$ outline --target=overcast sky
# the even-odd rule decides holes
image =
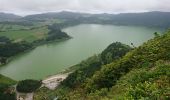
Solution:
[[[170,0],[0,0],[0,12],[8,12],[17,14],[21,15],[25,15],[38,13],[49,12],[56,12],[65,10],[69,11],[80,12],[99,13],[117,13],[132,12],[136,12],[155,11],[170,11]]]

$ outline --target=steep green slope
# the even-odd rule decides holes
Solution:
[[[67,95],[64,95],[68,93],[74,89],[78,89],[86,80],[86,79],[91,77],[96,71],[100,70],[101,66],[105,64],[103,63],[108,63],[120,58],[125,55],[128,51],[132,50],[132,48],[130,46],[122,44],[119,42],[115,42],[117,43],[113,43],[106,48],[101,54],[97,55],[95,55],[91,57],[86,60],[81,62],[81,63],[74,66],[67,70],[69,71],[73,71],[74,72],[70,74],[67,79],[63,81],[61,86],[57,90],[53,91],[48,90],[47,88],[43,88],[37,91],[36,95],[35,96],[36,100],[42,99],[42,97],[45,98],[52,99],[54,98],[56,94],[62,96],[60,97],[64,97]]]
[[[0,100],[15,100],[15,94],[13,90],[14,89],[9,86],[14,85],[16,84],[16,81],[13,80],[0,74]]]
[[[13,80],[0,74],[0,84],[4,84],[8,85],[15,84],[17,82]]]
[[[153,67],[154,63],[159,60],[169,60],[170,55],[169,50],[170,52],[170,46],[169,48],[170,43],[170,39],[169,34],[167,34],[163,36],[159,36],[154,39],[149,40],[149,41],[141,46],[130,52],[125,56],[121,59],[110,64],[103,66],[101,70],[94,75],[91,80],[87,83],[91,93],[91,88],[97,89],[98,90],[102,88],[109,88],[112,86],[116,84],[117,80],[124,75],[134,68],[141,67],[148,65],[147,67]]]
[[[102,52],[101,55],[95,55],[91,57],[85,61],[84,61],[81,63],[75,66],[78,68],[75,72],[74,72],[70,74],[66,80],[64,80],[62,84],[66,86],[67,87],[76,87],[78,86],[86,80],[86,78],[87,78],[91,77],[94,73],[95,71],[100,70],[101,66],[104,64],[106,64],[112,62],[112,61],[120,58],[126,54],[127,52],[131,50],[131,47],[128,46],[120,43],[121,42],[117,42],[112,44]]]
[[[43,96],[52,97],[57,96],[61,99],[82,100],[86,99],[87,100],[100,100],[106,99],[106,100],[110,99],[117,100],[117,99],[124,100],[136,100],[141,99],[154,100],[159,99],[166,100],[170,99],[170,31],[167,31],[164,35],[160,36],[158,34],[155,38],[148,41],[141,46],[137,48],[135,48],[124,56],[113,60],[110,64],[102,65],[100,68],[100,65],[94,67],[94,65],[89,66],[85,66],[78,69],[69,76],[60,86],[57,90],[53,91],[47,90],[42,93],[47,92],[47,94]],[[112,49],[104,55],[108,58],[112,56],[106,56]],[[97,70],[93,70],[93,67],[98,69]],[[98,60],[103,64],[102,60]],[[39,91],[40,94],[43,91]]]

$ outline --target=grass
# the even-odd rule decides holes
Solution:
[[[11,31],[24,29],[28,29],[30,27],[28,26],[17,25],[7,24],[0,24],[0,31]]]
[[[9,85],[14,84],[17,82],[13,80],[0,74],[0,84],[5,84]]]
[[[48,32],[48,30],[47,26],[42,27],[37,28],[30,30],[32,29],[26,30],[22,30],[10,31],[0,32],[0,36],[5,36],[15,41],[15,42],[22,41],[23,40],[28,42],[32,42],[36,40],[45,38]]]
[[[158,87],[157,91],[164,91],[165,94],[167,89],[168,92],[170,89],[169,87],[170,85],[169,83],[170,79],[168,76],[170,75],[170,63],[166,64],[166,61],[163,61],[161,60],[156,62],[154,67],[148,68],[142,68],[134,69],[132,70],[121,78],[120,79],[115,86],[113,86],[108,94],[111,98],[117,98],[117,99],[121,98],[127,94],[127,90],[128,91],[130,86],[133,86],[133,90],[134,92],[134,87],[138,84],[145,84],[143,83],[147,82],[158,85],[159,89]],[[161,63],[158,62],[162,61],[161,62]],[[169,91],[168,93],[170,93]],[[143,90],[143,87],[142,88]]]
[[[0,24],[0,36],[5,36],[9,38],[15,42],[24,41],[22,40],[29,42],[33,42],[33,41],[45,38],[48,32],[48,28],[47,25],[50,25],[56,23],[63,23],[64,21],[57,19],[49,19],[51,20],[47,20],[43,22],[32,22],[35,23],[31,26],[26,26],[11,24]]]

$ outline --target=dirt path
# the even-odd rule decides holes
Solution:
[[[66,80],[66,77],[71,73],[64,73],[66,74],[61,74],[55,75],[45,78],[42,82],[44,86],[52,90],[54,90],[65,78]]]

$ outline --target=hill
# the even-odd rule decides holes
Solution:
[[[169,19],[170,17],[170,13],[168,12],[158,12],[154,11],[156,12],[152,12],[138,13],[127,13],[115,15],[113,15],[111,19],[114,24],[123,25],[132,25],[152,27],[157,27],[168,28],[170,27],[170,23]]]
[[[56,23],[75,24],[81,24],[85,23],[92,24],[103,24],[122,25],[143,26],[150,27],[156,27],[168,29],[166,28],[170,27],[170,12],[163,12],[155,11],[151,12],[135,13],[129,13],[111,14],[104,13],[102,14],[95,14],[83,13],[73,12],[63,11],[61,12],[56,12],[37,14],[30,15],[23,17],[17,15],[5,13],[0,13],[0,23],[3,24],[21,25],[26,26],[32,26],[38,23],[44,25]]]
[[[14,14],[8,13],[4,13],[0,12],[0,22],[5,21],[14,21],[21,18],[22,17]]]
[[[54,13],[56,12],[50,13],[46,13],[31,15],[26,16],[22,19],[29,20],[30,20],[33,21],[31,20],[36,21],[41,21],[53,19],[60,19],[69,20],[78,19],[89,15],[91,14],[81,13],[76,13],[72,12],[62,11],[63,12]]]
[[[76,70],[66,78],[60,86],[55,91],[51,91],[47,89],[41,88],[43,89],[38,91],[36,97],[43,94],[43,97],[49,98],[53,98],[57,95],[59,99],[84,100],[106,100],[110,99],[117,100],[132,100],[132,99],[136,100],[143,99],[154,100],[159,99],[166,100],[170,99],[170,52],[169,54],[170,48],[170,31],[167,31],[163,36],[156,35],[155,38],[148,41],[142,45],[136,48],[128,49],[129,47],[123,44],[119,43],[114,43],[111,45],[98,56],[95,56],[77,65],[77,67],[74,67]]]
[[[49,20],[53,19],[57,19],[63,22],[70,23],[79,23],[79,24],[83,23],[94,24],[94,23],[99,24],[105,24],[122,25],[144,26],[151,27],[167,28],[170,27],[170,12],[157,12],[159,11],[152,12],[134,13],[129,13],[111,14],[105,14],[107,13],[101,14],[96,14],[80,13],[70,12],[62,11],[64,12],[52,13],[47,13],[32,15],[27,16],[21,19],[23,19],[29,21],[40,21],[40,22]]]

